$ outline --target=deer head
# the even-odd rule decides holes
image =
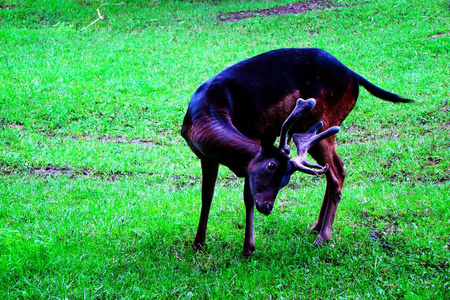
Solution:
[[[297,148],[298,156],[292,158],[289,156],[290,151],[287,145],[287,139],[290,128],[305,114],[312,110],[315,105],[315,100],[311,98],[307,100],[298,99],[295,108],[282,125],[280,137],[280,142],[278,147],[274,146],[277,135],[273,127],[269,125],[265,128],[260,141],[261,148],[259,153],[250,163],[248,167],[248,173],[251,192],[254,198],[257,210],[262,213],[267,215],[271,213],[277,195],[280,189],[289,183],[291,175],[296,171],[302,172],[312,175],[319,175],[325,173],[329,165],[321,166],[307,161],[306,156],[308,150],[315,144],[339,132],[339,127],[335,126],[328,129],[318,134],[317,133],[323,126],[323,122],[318,122],[309,129],[306,133],[294,134],[293,139]]]

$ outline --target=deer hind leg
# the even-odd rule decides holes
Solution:
[[[316,222],[313,225],[310,230],[310,232],[317,233],[319,233],[322,227],[322,225],[325,214],[329,199],[329,194],[328,183],[327,186],[320,211],[319,215]]]
[[[217,162],[213,162],[202,159],[201,161],[202,171],[202,205],[199,223],[196,236],[193,245],[194,249],[201,250],[204,246],[205,241],[206,237],[207,224],[216,181],[218,172],[219,165]]]
[[[318,147],[311,151],[311,155],[321,164],[328,164],[329,168],[326,174],[327,183],[326,190],[319,216],[315,224],[313,225],[312,230],[320,233],[314,243],[314,246],[319,246],[327,242],[330,238],[334,219],[336,215],[337,209],[342,196],[342,189],[345,177],[345,172],[342,160],[336,152],[333,138],[330,138],[321,142]]]

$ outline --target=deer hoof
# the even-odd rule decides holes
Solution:
[[[255,247],[250,247],[248,248],[244,248],[243,252],[242,253],[244,257],[245,258],[249,258],[255,250]]]
[[[202,242],[204,243],[199,243],[195,241],[194,242],[192,246],[194,250],[194,251],[199,252],[203,252],[201,251],[206,250],[206,243]]]
[[[248,249],[244,249],[242,253],[244,257],[245,258],[249,258],[253,252],[252,251]]]
[[[327,242],[328,244],[328,239],[325,239],[323,238],[319,235],[316,239],[313,244],[313,247],[319,247],[326,246]]]

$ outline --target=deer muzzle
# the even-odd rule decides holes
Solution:
[[[265,201],[259,198],[257,194],[255,201],[255,204],[258,211],[263,214],[266,215],[272,214],[271,213],[273,209],[274,203],[273,201]]]

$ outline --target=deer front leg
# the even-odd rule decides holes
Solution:
[[[254,227],[254,205],[255,207],[254,199],[251,193],[250,188],[249,181],[248,177],[245,178],[244,195],[244,201],[246,209],[246,219],[245,234],[243,250],[243,257],[249,257],[255,250]]]
[[[201,160],[202,174],[202,205],[199,223],[196,236],[192,247],[196,250],[201,250],[205,244],[207,225],[211,204],[214,192],[215,185],[217,177],[219,165],[217,162],[213,162],[205,160]]]

